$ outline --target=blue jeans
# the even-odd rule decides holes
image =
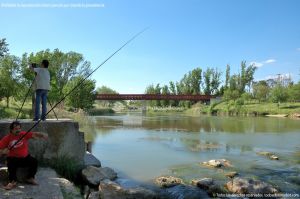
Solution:
[[[41,119],[44,120],[46,119],[45,116],[47,112],[47,98],[48,90],[38,89],[36,91],[36,96],[35,109],[35,113],[34,120],[38,120],[40,117],[40,103],[42,103],[42,114]]]

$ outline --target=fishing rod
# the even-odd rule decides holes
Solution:
[[[148,29],[148,27],[144,29],[136,34],[130,39],[126,42],[118,49],[113,53],[106,59],[97,67],[83,79],[72,89],[60,100],[46,113],[44,117],[45,117],[59,104],[68,96],[75,90],[89,77],[97,70],[109,60],[116,54],[132,41]],[[41,119],[39,119],[30,129],[26,131],[26,133],[17,140],[9,149],[10,150],[22,140],[27,134],[41,122]]]
[[[18,114],[16,118],[16,122],[18,120],[19,116],[20,113],[22,109],[27,98],[33,84],[35,82],[36,76],[35,76],[31,83],[29,88],[23,101],[21,108],[19,110]]]
[[[56,112],[55,112],[53,107],[52,106],[52,105],[48,97],[47,98],[48,100],[46,101],[48,101],[51,108],[52,109],[53,109],[53,110],[52,110],[56,118],[58,121],[58,118]]]

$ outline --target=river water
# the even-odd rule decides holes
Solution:
[[[163,175],[171,175],[179,177],[188,182],[192,179],[207,177],[211,177],[221,184],[229,181],[223,174],[230,171],[236,171],[243,177],[249,177],[265,181],[279,188],[286,193],[300,193],[300,120],[296,120],[285,118],[245,117],[189,116],[178,114],[155,114],[129,113],[106,116],[99,116],[90,118],[93,123],[93,128],[87,136],[93,142],[92,151],[97,158],[101,160],[102,166],[107,166],[116,170],[121,177],[125,177],[142,182],[150,182],[156,177]],[[222,169],[207,168],[199,163],[213,159],[225,159],[230,161],[233,167]],[[280,160],[271,160],[267,157],[258,155],[259,151],[273,152]]]

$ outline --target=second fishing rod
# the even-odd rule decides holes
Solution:
[[[149,28],[146,28],[136,34],[130,39],[126,42],[118,49],[113,53],[106,59],[97,67],[90,73],[84,78],[72,89],[64,96],[63,95],[62,99],[57,102],[45,115],[45,117],[59,104],[75,90],[83,84],[86,80],[87,79],[97,70],[109,60],[122,49],[137,37],[147,30]],[[22,140],[26,135],[42,121],[40,118],[39,120],[35,122],[35,123],[31,128],[27,130],[25,134],[18,139],[9,149],[10,150]]]

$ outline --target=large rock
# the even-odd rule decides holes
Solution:
[[[160,187],[165,188],[175,186],[181,184],[183,182],[182,179],[171,176],[163,176],[156,178],[154,182]]]
[[[48,140],[46,141],[42,139],[31,139],[29,143],[29,150],[30,154],[38,159],[38,161],[44,160],[54,162],[52,161],[56,159],[62,157],[68,157],[73,159],[79,164],[83,165],[84,161],[85,148],[84,133],[80,132],[79,129],[78,123],[71,120],[65,119],[60,120],[47,120],[41,122],[35,127],[30,131],[35,131],[42,132],[48,134]],[[9,131],[9,126],[13,120],[0,120],[0,138],[6,135]],[[36,123],[30,120],[18,120],[21,122],[22,128],[25,131],[29,130]]]
[[[100,181],[107,179],[111,180],[115,180],[117,177],[117,173],[112,169],[107,167],[101,168],[96,167],[92,166],[89,166],[82,170],[82,176],[84,181],[89,184],[94,186],[98,186],[100,183]]]
[[[270,193],[278,193],[278,190],[266,183],[258,180],[249,179],[239,178],[235,178],[231,181],[227,182],[226,186],[229,191],[233,193],[242,194],[256,194],[261,193],[259,194]]]
[[[94,155],[87,151],[86,152],[84,156],[84,166],[87,166],[85,167],[90,166],[101,167],[101,163]]]
[[[109,180],[103,180],[105,181],[101,181],[99,188],[100,197],[104,199],[153,199],[157,198],[157,194],[153,191],[152,190],[141,187],[129,188],[125,188],[116,183]]]

